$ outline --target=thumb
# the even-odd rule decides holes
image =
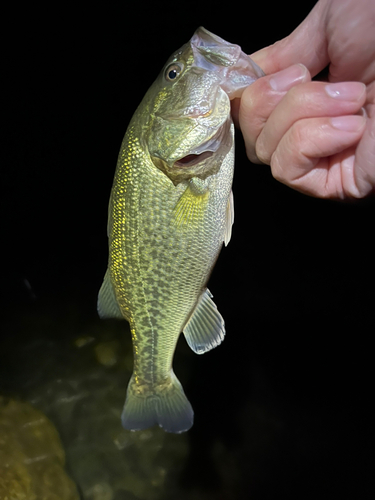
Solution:
[[[327,43],[325,29],[325,21],[327,10],[327,0],[319,0],[312,10],[300,25],[289,35],[285,38],[252,54],[251,57],[263,70],[267,74],[275,73],[292,65],[297,63],[301,63],[308,68],[312,77],[317,74],[329,64]]]

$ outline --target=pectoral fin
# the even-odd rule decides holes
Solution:
[[[109,272],[108,268],[105,274],[104,280],[99,292],[97,306],[98,313],[101,319],[124,319],[118,304],[116,298],[110,278]]]
[[[204,181],[200,179],[194,178],[190,180],[190,181],[185,191],[177,203],[174,210],[174,222],[179,227],[195,225],[200,224],[203,219],[209,197],[209,191]]]
[[[187,343],[194,352],[198,354],[202,354],[212,349],[220,344],[224,340],[225,330],[224,321],[215,304],[212,299],[212,295],[207,288],[201,296],[193,312],[183,330]]]
[[[224,243],[226,247],[231,239],[232,227],[234,220],[234,204],[233,191],[231,191],[230,194],[227,205],[226,214],[226,222],[224,238]]]

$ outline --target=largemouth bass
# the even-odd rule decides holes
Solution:
[[[229,43],[201,27],[194,34],[191,40],[171,56],[137,109],[128,127],[120,151],[110,199],[108,224],[109,254],[108,268],[98,297],[98,311],[101,318],[125,318],[130,324],[134,357],[134,369],[128,388],[121,421],[126,429],[139,430],[157,424],[169,432],[184,432],[193,425],[193,410],[172,368],[173,357],[179,334],[183,332],[188,344],[195,353],[202,354],[223,342],[225,331],[224,322],[206,285],[223,243],[229,244],[234,214],[233,197],[231,190],[234,166],[234,128],[230,114],[230,99],[241,95],[243,89],[264,73],[238,46]]]

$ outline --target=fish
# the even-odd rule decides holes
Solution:
[[[197,354],[202,354],[221,344],[225,335],[224,321],[206,285],[223,244],[229,244],[234,216],[232,185],[234,169],[234,126],[232,121],[230,100],[241,95],[244,89],[265,73],[238,46],[227,42],[200,26],[189,41],[173,53],[137,108],[128,126],[119,154],[109,203],[107,228],[109,252],[108,265],[98,297],[97,309],[101,318],[126,319],[130,325],[133,349],[133,372],[129,382],[121,418],[123,427],[129,430],[139,430],[158,425],[167,432],[180,433],[189,430],[193,424],[194,412],[172,367],[176,345],[182,331],[190,348]]]

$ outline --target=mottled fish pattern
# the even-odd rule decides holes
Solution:
[[[134,357],[133,374],[129,383],[122,418],[125,429],[138,430],[157,424],[169,432],[184,432],[193,425],[193,411],[172,368],[173,355],[179,335],[182,331],[190,347],[200,355],[221,343],[225,334],[224,322],[206,285],[223,243],[229,243],[234,214],[231,190],[234,166],[234,129],[230,116],[230,98],[239,96],[244,88],[264,73],[238,48],[200,27],[190,41],[172,55],[133,116],[122,143],[110,199],[108,224],[109,254],[108,268],[98,297],[98,310],[101,318],[124,318],[130,323]]]

